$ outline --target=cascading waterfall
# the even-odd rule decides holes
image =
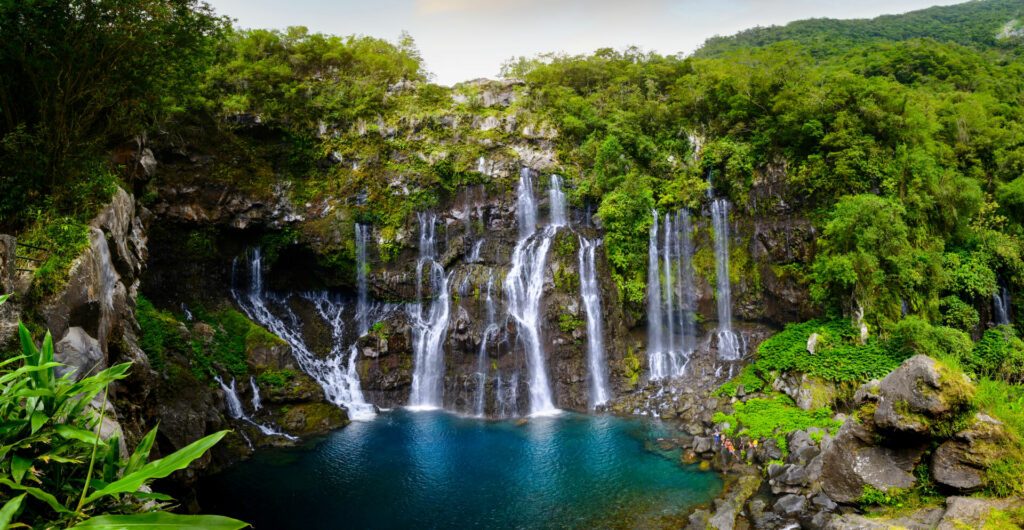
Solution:
[[[693,229],[689,212],[681,209],[677,214],[678,220],[677,225],[680,232],[677,239],[678,249],[677,253],[680,258],[678,262],[678,277],[681,284],[680,301],[681,299],[680,326],[682,334],[682,351],[690,355],[696,350],[697,344],[696,314],[697,298],[692,261],[694,252],[692,237]]]
[[[610,397],[606,368],[603,333],[600,293],[597,280],[595,250],[601,241],[591,241],[580,236],[579,267],[581,297],[587,315],[588,364],[590,379],[590,409],[607,403]]]
[[[257,247],[250,250],[247,257],[249,283],[244,291],[236,286],[238,259],[232,265],[232,294],[238,305],[249,318],[266,328],[289,344],[301,368],[321,385],[329,402],[347,409],[350,420],[367,420],[374,417],[376,409],[363,398],[355,365],[355,347],[351,348],[346,362],[342,337],[344,329],[341,313],[343,306],[339,301],[333,300],[326,292],[308,293],[303,296],[312,301],[326,322],[331,325],[334,341],[330,354],[321,360],[306,344],[300,332],[298,317],[287,323],[272,312],[268,302],[276,302],[284,309],[290,311],[282,300],[274,300],[264,292],[262,281],[262,251]]]
[[[356,257],[357,257],[356,275],[357,285],[357,299],[356,318],[360,337],[369,331],[369,306],[368,283],[367,276],[368,272],[367,257],[367,242],[369,235],[369,226],[356,222],[355,229]]]
[[[684,209],[672,214],[667,213],[662,216],[656,211],[652,212],[652,225],[649,236],[648,302],[648,354],[651,380],[657,380],[682,376],[697,343],[695,314],[696,306],[696,294],[692,264],[693,251],[692,226],[689,215]]]
[[[214,379],[224,392],[228,408],[228,413],[231,418],[248,423],[256,427],[266,436],[281,436],[291,440],[297,440],[297,437],[278,431],[267,425],[257,422],[250,417],[246,413],[237,392],[235,379],[231,380],[230,384],[225,383],[218,375],[214,375]],[[256,402],[259,398],[254,398],[254,406]],[[254,410],[260,410],[256,406]],[[254,396],[258,396],[257,392]]]
[[[250,376],[250,385],[252,393],[252,397],[251,402],[254,412],[257,412],[262,409],[262,403],[260,394],[258,386],[254,377]]]
[[[549,191],[550,224],[558,227],[567,225],[566,202],[564,193],[562,190],[562,180],[560,176],[556,175],[552,175]]]
[[[668,376],[664,353],[663,338],[663,322],[661,284],[660,263],[658,249],[659,217],[657,211],[652,210],[653,221],[649,234],[649,254],[647,286],[648,287],[647,298],[648,341],[647,345],[650,375],[651,380],[661,379]]]
[[[1002,285],[993,295],[994,313],[994,320],[997,325],[1005,325],[1010,324],[1010,294],[1008,288]]]
[[[477,372],[477,386],[475,398],[475,414],[480,417],[485,416],[486,385],[488,372],[488,359],[487,348],[490,338],[497,335],[498,327],[496,320],[496,310],[492,294],[494,278],[493,271],[490,269],[486,288],[485,305],[486,321],[484,330],[482,334],[480,348],[478,353]]]
[[[418,303],[411,306],[410,311],[413,322],[414,371],[409,407],[417,409],[435,409],[443,406],[444,351],[443,346],[450,314],[449,285],[449,278],[440,263],[436,261],[436,218],[434,214],[418,213],[420,228],[419,250],[420,256],[417,265],[417,295]],[[423,282],[424,267],[426,268],[433,298],[428,311],[424,313]]]
[[[552,208],[551,223],[539,232],[536,227],[537,208],[533,190],[532,177],[529,168],[522,168],[517,193],[517,218],[519,225],[519,239],[513,252],[510,269],[505,279],[504,286],[507,295],[509,312],[517,324],[518,336],[524,346],[529,374],[530,407],[531,415],[542,415],[559,412],[554,404],[546,368],[545,353],[541,338],[541,325],[540,317],[545,265],[548,251],[559,226],[556,222],[565,220],[564,201],[560,211]],[[550,196],[554,198],[561,195],[560,179],[552,178]]]
[[[732,361],[739,360],[742,355],[738,338],[732,329],[731,296],[731,288],[729,276],[729,223],[728,219],[730,204],[725,198],[713,199],[711,207],[714,237],[716,268],[716,291],[718,318],[718,355],[721,360]]]

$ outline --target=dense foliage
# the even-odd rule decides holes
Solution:
[[[5,528],[14,521],[37,527],[109,528],[145,524],[154,526],[175,524],[195,527],[242,528],[245,524],[228,518],[209,516],[179,516],[164,512],[170,505],[171,497],[149,491],[147,484],[186,467],[219,441],[228,431],[212,434],[160,459],[148,461],[157,433],[156,427],[144,436],[130,455],[122,451],[123,440],[105,422],[110,411],[107,399],[109,385],[125,377],[130,367],[126,362],[91,375],[68,373],[58,376],[51,336],[47,333],[40,348],[36,346],[26,328],[22,325],[19,330],[22,354],[0,361],[0,417],[4,418],[0,439],[0,515],[0,527]]]

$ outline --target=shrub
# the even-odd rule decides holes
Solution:
[[[1024,353],[1024,341],[1018,338],[1013,328],[1008,325],[994,327],[986,331],[971,351],[964,352],[961,361],[965,368],[980,377],[1001,378],[1008,381],[1024,381],[1024,372],[1022,368]]]
[[[769,398],[757,398],[735,404],[733,413],[728,415],[717,411],[712,420],[717,423],[728,422],[730,426],[727,435],[745,435],[756,439],[775,438],[780,447],[785,447],[785,437],[789,432],[815,427],[835,431],[842,424],[832,419],[832,411],[827,407],[811,411],[806,411],[797,407],[789,397],[781,395],[776,395]]]
[[[56,378],[52,337],[47,333],[40,348],[36,347],[27,329],[19,326],[22,354],[0,364],[0,415],[4,419],[4,429],[0,430],[0,446],[5,447],[0,460],[0,500],[6,501],[0,510],[4,527],[12,520],[37,528],[72,526],[83,520],[92,527],[105,524],[110,527],[188,525],[192,527],[215,526],[234,529],[245,527],[245,523],[222,517],[176,515],[165,512],[171,498],[144,488],[148,483],[186,467],[224,437],[228,430],[212,434],[158,460],[147,461],[157,433],[155,427],[145,435],[127,460],[120,458],[120,440],[115,436],[104,440],[99,433],[106,413],[107,394],[110,383],[125,378],[130,367],[129,363],[120,364],[75,382],[71,375]],[[91,404],[102,392],[102,405],[98,408]]]

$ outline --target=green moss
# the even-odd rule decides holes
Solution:
[[[72,217],[57,217],[41,216],[18,237],[17,254],[38,261],[18,260],[18,266],[22,268],[34,268],[34,278],[29,296],[29,300],[40,300],[59,291],[66,285],[71,265],[90,245],[90,231],[86,222]]]
[[[283,388],[293,380],[297,375],[295,371],[288,369],[284,369],[280,370],[268,370],[263,372],[257,376],[257,380],[260,385],[279,389]]]
[[[561,266],[555,270],[553,277],[556,288],[561,292],[570,293],[577,291],[579,284],[579,279],[578,274],[571,272],[567,267]]]
[[[733,435],[743,435],[759,439],[774,438],[780,447],[786,447],[785,435],[793,431],[805,430],[811,427],[816,427],[831,431],[836,431],[841,424],[832,419],[832,411],[828,408],[806,411],[796,407],[791,399],[783,395],[776,395],[769,398],[757,398],[735,404],[732,415],[717,411],[712,419],[716,423],[727,422],[730,426],[726,434]]]
[[[182,336],[180,324],[170,312],[157,310],[148,299],[140,295],[137,300],[136,315],[140,328],[139,347],[146,353],[152,367],[157,370],[162,371],[166,368],[166,359],[169,351],[186,352],[187,344]]]
[[[575,316],[568,313],[563,313],[559,315],[559,329],[564,333],[571,333],[577,330],[582,329],[585,325],[585,321]]]
[[[624,371],[628,379],[630,387],[635,387],[638,383],[642,370],[641,361],[634,351],[632,347],[627,347],[627,351],[622,360]]]
[[[733,396],[737,395],[738,390],[742,387],[745,393],[753,393],[760,392],[766,388],[767,384],[755,363],[744,367],[738,375],[730,381],[722,385],[715,391],[714,395],[719,396]]]

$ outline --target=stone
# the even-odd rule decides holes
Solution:
[[[54,345],[54,360],[63,365],[56,368],[55,373],[60,377],[72,373],[75,380],[79,380],[89,375],[93,375],[106,368],[105,358],[99,342],[80,327],[71,327],[63,338]]]
[[[966,375],[954,373],[936,360],[924,355],[917,355],[905,361],[895,370],[883,379],[879,386],[878,404],[874,414],[875,424],[881,429],[904,434],[928,435],[934,423],[953,421],[957,415],[968,408],[975,389]]]
[[[776,441],[772,438],[769,438],[762,441],[758,446],[755,454],[757,462],[763,464],[775,460],[782,460],[783,454]]]
[[[940,508],[932,507],[922,509],[897,518],[877,517],[867,517],[855,514],[834,515],[825,527],[829,530],[891,530],[895,529],[910,530],[934,530],[943,516],[944,510]],[[969,528],[980,528],[971,525]]]
[[[823,493],[820,493],[812,497],[811,501],[813,505],[829,512],[834,511],[839,507],[833,500]]]
[[[806,498],[800,495],[789,494],[779,498],[773,506],[773,511],[781,516],[789,518],[795,518],[803,512],[807,503]]]
[[[761,483],[761,477],[755,473],[742,475],[720,500],[714,514],[708,519],[707,528],[719,530],[733,530],[736,525],[736,518],[742,511],[749,498],[757,491]]]
[[[821,482],[823,491],[835,501],[846,504],[855,504],[862,494],[865,486],[870,486],[882,491],[887,491],[893,488],[907,489],[917,482],[912,472],[928,445],[893,448],[877,445],[877,433],[868,426],[852,420],[845,423],[822,456]]]
[[[932,476],[937,483],[963,493],[970,493],[982,489],[985,484],[985,470],[991,463],[1004,457],[1013,443],[1001,422],[987,415],[978,413],[967,428],[957,433],[950,439],[942,443],[933,453],[931,463]]]
[[[709,437],[695,436],[693,439],[693,449],[695,453],[699,454],[711,452],[713,448],[713,438]]]
[[[816,352],[817,345],[820,339],[820,335],[816,332],[811,334],[808,338],[806,348],[809,354],[814,355]]]
[[[1018,498],[996,499],[965,497],[954,496],[947,498],[947,504],[945,512],[935,528],[939,530],[958,530],[966,528],[1002,528],[1012,524],[1010,521],[1001,521],[999,512],[1006,512],[1024,507],[1024,501]]]

